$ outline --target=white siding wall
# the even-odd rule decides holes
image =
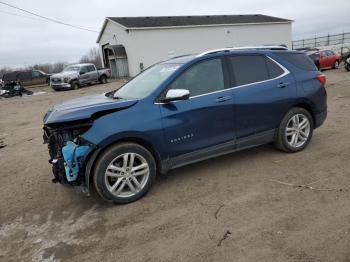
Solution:
[[[175,28],[139,30],[131,30],[128,35],[124,29],[117,24],[109,21],[100,41],[100,46],[106,43],[117,44],[123,44],[127,52],[130,76],[133,76],[140,72],[139,64],[143,62],[144,68],[160,61],[167,60],[170,54],[176,56],[186,54],[196,53],[211,49],[228,47],[247,46],[267,44],[286,44],[291,47],[292,38],[291,33],[291,23],[276,24],[226,26],[199,27],[189,28]],[[113,35],[117,35],[117,41],[113,40]]]

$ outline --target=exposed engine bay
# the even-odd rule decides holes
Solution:
[[[74,186],[80,186],[85,187],[85,161],[90,152],[94,150],[94,145],[83,140],[80,135],[87,131],[92,124],[88,122],[89,123],[84,123],[53,125],[44,125],[44,143],[47,143],[49,151],[50,157],[49,161],[52,165],[52,169],[54,176],[53,182],[57,183],[68,184]]]

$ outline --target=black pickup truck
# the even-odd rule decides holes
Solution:
[[[33,70],[29,71],[15,71],[10,73],[4,74],[2,79],[5,85],[12,82],[16,82],[22,85],[23,86],[40,85],[45,84],[49,85],[50,81],[50,76],[52,75],[44,73],[40,70]]]

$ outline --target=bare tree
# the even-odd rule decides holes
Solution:
[[[95,64],[96,67],[102,67],[101,57],[100,59],[100,57],[98,48],[94,47],[96,48],[91,48],[90,51],[79,60],[80,63],[91,63]]]

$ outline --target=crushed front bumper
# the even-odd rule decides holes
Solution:
[[[82,134],[82,130],[78,131],[73,129],[54,129],[44,126],[44,144],[47,142],[50,156],[49,162],[52,166],[52,170],[54,177],[52,182],[73,186],[75,190],[88,194],[89,194],[89,187],[87,179],[86,170],[88,160],[97,147],[87,141],[83,141],[77,133]]]

